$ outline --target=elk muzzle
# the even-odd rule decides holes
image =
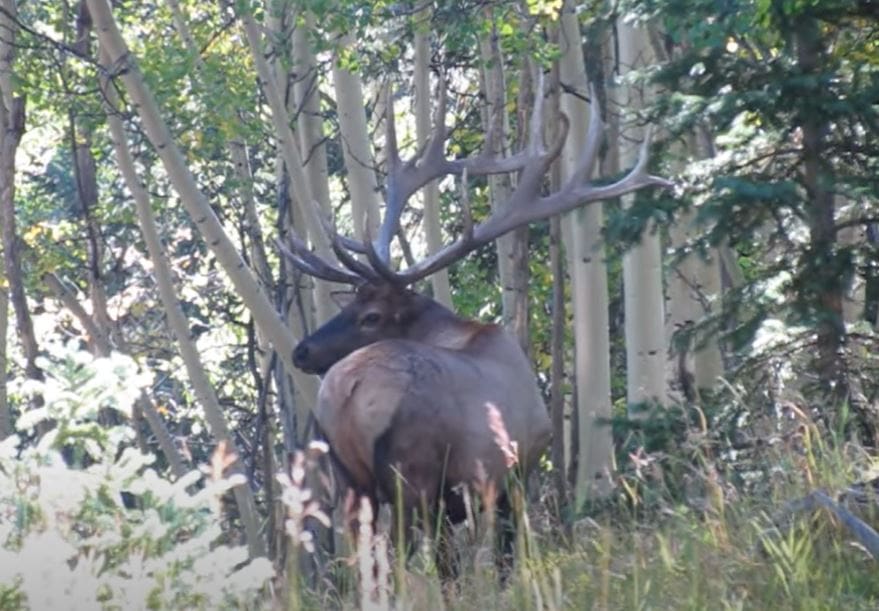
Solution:
[[[292,356],[294,365],[305,373],[323,375],[329,369],[329,365],[320,363],[318,356],[310,345],[309,339],[305,339],[294,348]]]

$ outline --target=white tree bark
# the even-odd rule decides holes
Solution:
[[[307,160],[304,169],[307,189],[317,201],[318,206],[327,217],[331,214],[327,161],[320,110],[317,63],[308,41],[307,33],[312,24],[307,11],[303,11],[304,24],[295,13],[295,3],[289,1],[282,3],[265,3],[282,10],[281,14],[268,19],[272,39],[282,42],[275,50],[272,68],[280,89],[291,94],[287,101],[288,111],[296,117],[298,143]],[[285,298],[289,304],[285,319],[299,337],[303,337],[315,329],[318,324],[330,318],[337,311],[330,295],[337,286],[296,273],[287,265],[282,268],[288,270],[287,278],[290,288]],[[300,373],[293,376],[292,387],[278,392],[283,405],[292,406],[295,416],[295,427],[289,418],[282,419],[288,448],[302,442],[311,407],[315,403],[319,384],[318,378]],[[321,244],[322,236],[313,234],[314,228],[309,226],[301,206],[294,206],[291,214],[284,219],[288,230],[292,227],[307,234],[313,244]],[[296,193],[292,172],[286,170],[285,155],[280,151],[277,161],[277,185],[290,193]],[[289,40],[292,57],[292,72],[287,69],[283,60],[285,43]],[[278,385],[288,386],[287,381],[278,377]]]
[[[354,235],[360,239],[364,238],[364,222],[368,223],[370,234],[374,239],[377,235],[380,218],[379,213],[379,189],[375,172],[374,157],[369,137],[362,84],[359,76],[339,66],[338,62],[334,61],[332,70],[345,166],[348,173],[349,192],[351,198]],[[340,42],[339,49],[347,48],[353,45],[353,40],[350,35],[345,35]]]
[[[610,427],[597,422],[612,415],[607,281],[604,248],[600,232],[603,221],[603,205],[599,203],[572,212],[563,219],[563,239],[567,253],[572,286],[574,318],[576,405],[578,417],[578,455],[574,494],[575,506],[579,507],[588,498],[605,495],[610,492],[613,445]],[[565,5],[561,19],[560,45],[561,49],[560,78],[563,85],[578,95],[563,93],[560,101],[561,109],[570,120],[571,128],[561,156],[562,184],[573,173],[578,156],[584,145],[589,112],[601,112],[596,106],[591,108],[583,100],[588,98],[588,85],[581,45],[579,22],[569,0]]]
[[[518,340],[526,354],[530,351],[528,332],[528,291],[527,246],[528,228],[522,227],[500,237],[496,240],[499,279],[502,293],[502,323]],[[496,33],[492,32],[481,39],[480,43],[483,66],[483,81],[487,102],[484,121],[486,133],[492,128],[496,136],[494,141],[487,143],[491,154],[502,156],[508,154],[507,137],[509,130],[509,119],[506,109],[506,89],[503,60],[497,41]],[[493,210],[505,206],[513,191],[512,177],[506,173],[488,176],[489,193]],[[524,117],[527,113],[519,113]]]
[[[648,226],[638,243],[624,255],[625,328],[627,365],[627,399],[630,406],[646,402],[666,403],[666,388],[665,365],[666,359],[661,247],[659,234],[653,226]],[[646,30],[619,21],[617,25],[619,36],[619,61],[621,77],[652,62],[652,52]],[[620,149],[620,165],[631,168],[636,162],[644,132],[639,126],[621,124]],[[619,98],[621,108],[644,107],[643,93],[634,86],[628,86]],[[635,195],[623,196],[623,206],[630,206]],[[637,416],[640,412],[630,410],[630,416]]]
[[[430,138],[432,123],[430,79],[430,33],[429,28],[430,10],[428,6],[416,15],[414,83],[416,116],[416,134],[418,145],[423,147]],[[423,221],[428,253],[433,254],[441,248],[443,243],[439,209],[440,205],[438,185],[437,181],[431,181],[422,190],[424,209]],[[430,276],[434,299],[451,308],[452,298],[447,269],[443,269]]]
[[[711,249],[708,260],[696,254],[688,255],[672,270],[668,282],[669,301],[668,318],[668,335],[670,341],[674,333],[697,323],[704,317],[712,313],[719,304],[721,286],[719,256],[715,249]],[[670,343],[671,364],[677,380],[686,396],[691,399],[691,389],[685,385],[694,384],[693,390],[713,390],[723,373],[722,357],[716,338],[711,337],[701,348],[690,345],[682,347]],[[680,216],[669,229],[673,248],[681,247],[694,238],[694,213],[689,212]]]
[[[333,260],[334,257],[321,225],[319,215],[326,212],[311,190],[311,183],[306,172],[301,151],[290,125],[289,115],[285,101],[272,70],[263,54],[260,31],[253,17],[245,7],[239,5],[239,15],[263,91],[271,108],[271,117],[278,139],[279,148],[291,180],[291,192],[302,217],[309,236],[318,255],[327,260]],[[334,310],[330,294],[332,286],[328,283],[317,283],[315,287],[315,303],[318,315],[328,317]]]
[[[299,144],[305,163],[305,176],[310,194],[325,216],[329,217],[332,213],[330,199],[328,166],[322,119],[320,112],[320,94],[316,59],[309,43],[307,34],[313,23],[310,14],[305,13],[305,23],[298,23],[292,30],[292,43],[294,76],[292,101],[295,109]],[[337,310],[330,294],[340,287],[332,283],[317,281],[315,285],[313,295],[316,323],[322,323],[334,315]],[[315,227],[309,227],[309,236],[312,244],[321,244],[324,236],[314,233]],[[289,172],[291,193],[296,193],[294,172]]]
[[[844,293],[842,306],[845,325],[851,325],[864,318],[866,302],[866,284],[862,276],[854,273],[851,284]],[[844,227],[838,231],[838,239],[840,247],[847,248],[855,247],[867,243],[867,226],[863,224]],[[843,221],[852,216],[856,216],[861,213],[860,208],[857,204],[847,205],[846,199],[841,196],[835,196],[836,207],[840,212],[840,217]]]
[[[686,398],[694,399],[698,390],[713,390],[724,373],[723,361],[719,343],[716,336],[708,337],[701,347],[691,345],[679,346],[672,342],[673,333],[698,322],[715,311],[720,305],[722,288],[721,275],[721,253],[719,248],[711,248],[704,258],[695,253],[685,257],[671,270],[668,280],[668,327],[667,334],[669,343],[670,369],[675,380]],[[681,215],[669,229],[672,248],[679,249],[698,236],[699,228],[695,226],[695,211],[690,210]],[[688,155],[703,158],[710,155],[710,148],[704,136],[697,134],[688,139]]]

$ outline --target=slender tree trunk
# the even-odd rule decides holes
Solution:
[[[695,338],[684,346],[675,340],[674,333],[687,329],[707,316],[713,315],[720,304],[721,292],[721,277],[720,256],[716,248],[711,248],[705,258],[695,253],[686,255],[671,271],[668,281],[668,331],[672,370],[684,395],[691,400],[695,400],[700,390],[713,390],[724,373],[722,356],[717,336]],[[676,249],[683,248],[698,235],[699,229],[696,225],[695,211],[689,210],[679,216],[669,230],[672,247]],[[688,140],[689,153],[702,159],[707,152],[695,136]]]
[[[864,318],[866,299],[866,284],[862,275],[852,274],[852,281],[845,289],[842,306],[844,323],[849,326]],[[852,225],[840,229],[837,234],[840,247],[856,250],[867,242],[867,228],[863,225]],[[840,216],[844,218],[844,198],[835,195],[835,206],[840,212]],[[856,214],[860,212],[858,207]]]
[[[7,385],[7,353],[8,315],[9,301],[5,283],[5,276],[0,268],[0,442],[13,433],[12,419],[9,407]],[[2,223],[2,214],[0,214],[0,223]]]
[[[817,276],[812,279],[815,287],[810,290],[816,293],[818,310],[816,367],[825,389],[835,388],[834,397],[840,400],[846,396],[847,388],[841,355],[844,338],[844,327],[842,321],[842,288],[837,276],[839,272],[833,264],[836,237],[835,232],[835,204],[832,191],[833,179],[831,168],[823,160],[827,125],[814,116],[802,117],[804,181],[808,198],[807,209],[810,238],[810,251],[807,255],[812,262],[810,266]],[[806,73],[818,73],[823,46],[817,23],[811,18],[804,18],[798,25],[796,36],[797,58],[801,70]]]
[[[563,220],[563,238],[567,254],[572,286],[574,314],[575,369],[578,451],[574,495],[576,506],[580,506],[589,498],[604,496],[610,492],[613,448],[610,426],[600,421],[612,417],[607,277],[601,228],[603,223],[603,206],[599,203],[571,212]],[[573,173],[585,139],[585,129],[576,127],[588,125],[589,112],[601,112],[595,100],[591,106],[583,101],[589,97],[579,24],[572,2],[566,2],[561,19],[560,45],[561,49],[560,77],[564,90],[572,92],[562,94],[560,104],[572,126],[561,155],[562,182]]]
[[[876,223],[871,223],[866,226],[865,234],[868,250],[872,255],[867,257],[867,261],[864,282],[864,319],[872,325],[874,329],[879,330],[879,298],[879,228]]]
[[[15,19],[17,15],[16,0],[0,0],[0,41],[0,103],[4,104],[6,112],[10,112],[14,105],[14,88],[13,84],[15,51],[15,41],[18,29]]]
[[[557,216],[550,219],[549,250],[552,279],[551,333],[550,412],[552,427],[551,459],[553,466],[553,478],[560,514],[568,502],[568,474],[570,470],[570,457],[566,452],[566,441],[570,432],[566,426],[565,357],[566,316],[565,287],[566,282],[562,236],[562,218]],[[549,117],[545,122],[546,140],[551,142],[558,138],[557,131],[560,123],[560,72],[558,62],[551,70],[551,97],[547,110]],[[554,193],[562,187],[561,164],[557,161],[551,166],[550,187]],[[558,27],[551,31],[551,42],[557,45],[559,36]]]
[[[286,169],[289,173],[291,181],[291,192],[307,228],[307,232],[318,255],[327,260],[333,260],[333,255],[321,224],[320,215],[328,212],[314,197],[297,140],[290,126],[290,120],[285,99],[279,87],[272,70],[263,54],[260,31],[251,13],[242,5],[235,5],[239,10],[239,17],[250,49],[263,91],[271,108],[271,116]],[[315,301],[318,317],[328,316],[334,311],[330,295],[331,285],[327,283],[317,283],[315,289]]]
[[[91,134],[88,129],[79,127],[80,122],[72,110],[69,115],[69,125],[77,192],[85,225],[88,260],[86,268],[92,314],[88,314],[70,290],[53,274],[44,274],[43,281],[82,324],[88,335],[90,351],[97,356],[105,357],[110,355],[114,343],[121,352],[131,354],[131,350],[122,336],[116,332],[116,327],[108,311],[103,275],[103,252],[102,233],[94,212],[98,204],[98,189],[95,160],[91,152]],[[150,397],[144,391],[133,406],[132,418],[139,445],[142,449],[147,449],[147,443],[142,434],[140,424],[145,418],[176,477],[182,477],[188,469],[165,424]],[[72,45],[82,56],[91,58],[93,54],[91,44],[92,21],[85,0],[80,0],[77,10],[76,31]]]
[[[304,100],[310,101],[312,88],[317,95],[318,80],[316,62],[307,39],[307,31],[311,26],[309,13],[303,9],[303,18],[307,20],[305,26],[301,23],[294,25],[299,19],[294,13],[293,2],[266,2],[270,7],[267,21],[272,38],[275,42],[274,51],[271,64],[280,88],[288,93],[287,105],[290,111],[296,115],[300,147],[308,156],[310,150],[305,143],[311,141],[314,120],[305,116],[306,108],[297,114],[297,106]],[[297,336],[305,337],[315,328],[329,306],[316,294],[315,279],[299,272],[282,259],[281,266],[281,284],[287,286],[287,290],[279,293],[279,310],[285,312],[288,324],[292,326]],[[293,187],[289,173],[286,168],[283,155],[279,150],[276,162],[276,187],[278,194],[277,208],[279,212],[277,235],[284,235],[292,230],[300,234],[307,234],[307,227],[300,208],[293,206],[291,194]],[[321,178],[317,175],[327,167],[321,168],[319,163],[306,166],[306,177],[312,190]],[[283,60],[288,42],[291,46],[290,71]],[[323,143],[313,153],[326,159]],[[286,394],[292,397],[301,393],[298,385]],[[303,402],[301,397],[294,400],[296,405],[311,404],[312,398]],[[317,313],[319,301],[321,314]]]
[[[319,94],[315,59],[308,44],[305,26],[298,22],[293,2],[285,0],[281,2],[267,2],[268,39],[272,41],[271,68],[279,90],[285,92],[285,102],[289,114],[296,117],[299,146],[306,156],[305,175],[309,192],[313,193],[321,210],[328,214],[330,208],[325,147],[323,143],[317,98]],[[331,285],[316,283],[314,279],[295,270],[282,257],[279,272],[279,281],[274,294],[277,309],[297,337],[304,337],[314,330],[317,320],[334,312],[330,297]],[[285,446],[288,456],[301,447],[305,435],[311,407],[316,400],[318,381],[315,377],[295,371],[292,377],[284,375],[276,362],[275,380]],[[310,235],[302,207],[291,205],[294,186],[285,161],[285,154],[279,150],[276,158],[277,220],[277,235],[282,236],[292,232],[309,237],[312,243],[320,243],[321,236]]]
[[[627,400],[630,407],[647,402],[666,404],[664,299],[663,292],[660,236],[654,225],[650,224],[645,230],[639,242],[624,255],[623,269],[624,273],[625,320],[627,375]],[[619,36],[619,64],[622,75],[652,63],[652,53],[646,29],[633,27],[621,21],[616,25]],[[644,136],[643,129],[632,125],[621,129],[620,146],[620,164],[625,167],[631,167],[636,163],[641,142]],[[643,93],[630,85],[620,98],[620,108],[644,108]],[[631,206],[635,195],[623,196],[623,206]],[[630,416],[638,417],[642,412],[630,410]]]
[[[148,193],[138,177],[121,120],[112,111],[108,116],[116,157],[127,186],[135,201],[139,224],[152,262],[158,288],[169,325],[176,339],[193,390],[203,408],[206,420],[215,438],[220,442],[225,442],[230,449],[236,447],[223,415],[223,410],[202,364],[190,332],[190,327],[175,294],[172,270],[162,245]],[[265,545],[259,531],[259,517],[248,482],[234,486],[233,491],[245,531],[247,543],[251,557],[265,556]],[[240,452],[236,450],[237,459],[229,468],[232,473],[244,473]],[[112,87],[106,86],[104,90],[110,104],[114,103]]]
[[[9,295],[6,274],[5,253],[6,235],[0,231],[0,251],[4,251],[2,255],[4,264],[0,268],[0,440],[4,439],[13,432],[12,419],[9,407],[7,389],[8,349]],[[12,82],[13,71],[15,25],[6,14],[0,14],[0,131],[0,150],[5,147],[6,129],[10,111],[15,106]],[[10,178],[14,178],[14,166],[10,169],[5,166],[8,162],[1,151],[0,154],[0,227],[6,227],[5,215],[9,205],[6,199],[13,200],[14,192],[6,193],[6,186],[10,184]],[[15,0],[0,0],[0,7],[14,16]]]
[[[292,353],[297,341],[291,331],[282,322],[272,304],[261,290],[259,284],[242,259],[233,243],[226,234],[204,194],[200,192],[181,152],[174,142],[167,127],[161,118],[156,102],[147,88],[134,57],[127,48],[114,20],[107,0],[88,0],[89,8],[94,20],[99,39],[109,55],[112,74],[121,79],[143,122],[147,135],[157,152],[173,185],[180,195],[183,203],[212,252],[229,277],[239,295],[269,336],[287,370],[293,373]]]
[[[814,314],[816,333],[816,355],[814,361],[821,389],[832,404],[832,409],[838,409],[846,400],[856,416],[862,443],[875,447],[879,438],[879,414],[861,398],[859,392],[852,392],[852,382],[848,377],[845,349],[846,336],[843,305],[845,290],[843,279],[845,275],[837,250],[836,203],[834,196],[835,175],[827,154],[825,138],[830,127],[825,118],[817,116],[814,109],[807,107],[797,119],[802,132],[803,181],[807,196],[806,217],[810,233],[799,297],[801,309]],[[816,76],[823,68],[822,63],[826,50],[819,23],[809,15],[799,18],[794,36],[798,67],[803,74]]]
[[[428,4],[416,15],[415,36],[414,44],[415,48],[414,85],[417,141],[419,146],[424,146],[430,138],[432,125],[430,78],[430,27],[431,11]],[[441,248],[443,243],[439,210],[440,208],[438,181],[432,181],[423,188],[424,212],[423,220],[426,237],[428,254],[433,254]],[[452,297],[447,268],[431,275],[433,298],[448,307],[452,308]]]
[[[320,109],[319,76],[317,62],[308,40],[308,32],[313,29],[313,20],[309,12],[305,12],[305,23],[295,23],[290,36],[293,58],[292,95],[288,101],[290,111],[295,113],[300,151],[302,152],[307,190],[324,215],[328,217],[332,214],[329,190],[329,179],[323,120]],[[309,321],[313,325],[318,321],[326,321],[336,313],[337,309],[331,297],[332,291],[340,289],[339,285],[323,281],[315,282],[311,299],[314,303],[316,320]],[[312,244],[322,244],[323,235],[315,233],[315,227],[309,226],[307,219],[301,215],[300,227],[307,228]],[[302,397],[309,405],[316,398],[316,385],[301,388],[297,383],[297,390],[301,390]],[[299,194],[295,184],[290,184],[290,192]],[[295,179],[296,172],[289,172],[287,177]]]
[[[528,316],[528,227],[522,227],[496,239],[499,278],[502,292],[502,320],[504,325],[518,340],[527,355],[530,351]],[[484,121],[486,133],[493,133],[494,139],[486,144],[487,149],[492,155],[502,156],[508,153],[507,137],[509,120],[506,110],[506,89],[503,60],[498,44],[497,33],[493,31],[481,39],[480,43],[483,66],[483,82],[487,102]],[[502,208],[510,198],[513,190],[512,177],[506,173],[488,176],[492,210]],[[523,81],[520,85],[521,91],[527,92],[528,68],[527,61],[523,71]],[[528,98],[522,95],[519,102],[524,102]],[[520,113],[520,117],[526,117],[528,113]],[[544,95],[543,91],[534,95]]]
[[[93,316],[98,324],[99,329],[109,341],[114,326],[107,307],[107,299],[103,276],[103,256],[104,246],[100,224],[95,215],[98,204],[97,164],[92,153],[92,136],[91,129],[76,113],[70,89],[65,83],[65,90],[68,97],[68,124],[75,182],[85,231],[87,260],[86,273]],[[91,39],[92,23],[85,0],[80,0],[77,4],[76,29],[72,46],[83,57],[92,58]]]
[[[697,254],[689,254],[672,269],[668,284],[669,301],[668,316],[668,334],[677,378],[686,396],[693,401],[698,390],[713,390],[723,373],[722,355],[716,337],[696,338],[681,346],[673,337],[674,333],[686,330],[713,313],[720,302],[720,273],[719,256],[713,248],[706,259]],[[689,212],[680,216],[670,228],[670,235],[673,248],[683,247],[695,235],[694,214]]]
[[[15,155],[25,128],[25,114],[26,102],[24,96],[17,96],[14,88],[13,67],[17,26],[11,16],[16,16],[16,5],[14,0],[2,0],[2,7],[5,12],[0,13],[0,98],[0,219],[2,223],[1,235],[6,279],[9,284],[9,296],[15,313],[16,327],[25,358],[25,375],[31,379],[43,380],[43,374],[36,362],[39,351],[25,293],[16,225],[15,202]]]
[[[365,101],[361,80],[359,76],[341,67],[338,62],[334,60],[332,71],[340,130],[340,137],[345,165],[348,175],[349,193],[352,204],[352,214],[354,235],[360,239],[365,238],[364,229],[366,223],[374,240],[377,236],[380,218],[379,213],[379,191],[365,110]],[[350,35],[345,35],[339,43],[339,48],[343,49],[354,44]]]

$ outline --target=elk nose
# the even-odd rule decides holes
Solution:
[[[295,348],[293,352],[293,358],[294,364],[298,367],[303,365],[309,355],[309,350],[307,345],[303,342],[298,344]]]

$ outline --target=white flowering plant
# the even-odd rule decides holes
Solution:
[[[0,442],[0,608],[63,609],[141,609],[249,607],[262,606],[273,566],[267,559],[249,560],[246,548],[231,543],[222,529],[219,498],[237,482],[231,479],[208,478],[198,469],[175,481],[154,467],[154,457],[141,452],[134,444],[134,433],[127,418],[135,399],[151,382],[130,358],[117,354],[100,359],[57,344],[41,364],[46,381],[17,389],[21,396],[30,394],[41,397],[42,403],[22,413],[17,421],[18,433]],[[118,412],[107,425],[107,410]]]

